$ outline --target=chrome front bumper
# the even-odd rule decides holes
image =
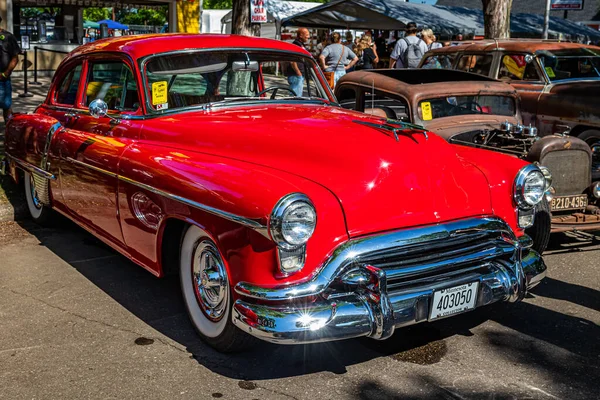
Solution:
[[[545,277],[546,267],[540,255],[529,248],[531,242],[528,237],[517,240],[508,226],[500,220],[487,218],[469,220],[359,239],[348,243],[337,249],[312,279],[293,285],[265,288],[241,282],[234,289],[240,297],[234,304],[232,316],[233,321],[239,328],[260,339],[279,344],[295,344],[324,342],[365,336],[380,340],[391,337],[395,329],[428,320],[434,290],[479,281],[476,308],[499,301],[515,302],[522,299],[530,288],[536,285]],[[404,246],[426,245],[434,238],[438,243],[468,234],[479,234],[497,231],[499,240],[498,248],[490,248],[472,255],[462,255],[460,259],[452,259],[453,273],[431,275],[442,268],[439,263],[398,269],[376,267],[360,261],[376,252],[392,249],[396,252]],[[414,279],[409,286],[405,283],[393,283],[399,277]]]

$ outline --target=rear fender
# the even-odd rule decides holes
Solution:
[[[30,172],[35,180],[39,198],[45,204],[50,205],[50,196],[49,187],[45,182],[57,180],[55,176],[51,171],[50,149],[57,135],[63,128],[59,121],[51,117],[40,114],[15,114],[8,122],[6,128],[5,145],[10,174],[18,182],[17,168]]]

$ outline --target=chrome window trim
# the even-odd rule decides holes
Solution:
[[[183,109],[170,109],[160,112],[153,109],[150,103],[149,88],[147,77],[146,68],[147,63],[156,57],[178,54],[186,54],[200,52],[214,52],[215,48],[196,48],[192,49],[178,50],[151,54],[143,57],[138,60],[138,66],[142,81],[144,103],[146,110],[146,116],[163,116],[177,114],[181,112],[190,111],[207,110],[206,104],[188,107]],[[230,52],[242,51],[250,53],[255,52],[265,52],[278,53],[297,56],[305,58],[313,63],[318,69],[318,64],[312,56],[304,54],[300,52],[296,52],[285,50],[262,48],[242,48],[233,47],[229,48],[220,48],[219,51],[232,51]],[[329,88],[330,104],[336,106],[340,106],[336,103],[333,91]],[[245,105],[242,103],[232,103],[232,105]]]
[[[416,228],[404,229],[388,233],[372,235],[349,240],[336,248],[326,257],[324,262],[306,279],[297,283],[263,287],[246,282],[239,282],[235,288],[236,293],[243,296],[260,300],[275,301],[282,301],[322,294],[334,280],[362,264],[359,256],[390,248],[399,247],[457,236],[462,234],[479,231],[499,232],[516,248],[520,248],[521,244],[508,224],[499,218],[493,217],[481,217]]]

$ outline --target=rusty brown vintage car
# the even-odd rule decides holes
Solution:
[[[540,137],[535,126],[523,125],[518,94],[514,87],[506,83],[476,74],[450,70],[376,70],[352,72],[340,79],[335,91],[338,100],[343,107],[376,115],[386,119],[397,120],[422,126],[453,143],[506,153],[545,167],[548,183],[547,201],[538,206],[535,224],[528,233],[534,240],[534,247],[539,251],[543,251],[547,245],[550,232],[600,229],[600,182],[592,181],[591,170],[592,155],[590,147],[581,139],[562,134],[556,134]]]
[[[541,136],[569,130],[571,135],[578,137],[587,142],[593,148],[597,164],[594,172],[600,174],[600,47],[575,43],[522,39],[506,40],[477,41],[433,50],[424,55],[420,68],[444,68],[476,73],[505,81],[516,88],[521,97],[521,110],[524,122],[537,127]]]

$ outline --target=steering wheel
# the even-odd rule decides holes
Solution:
[[[466,108],[464,109],[476,111],[483,113],[483,109],[481,105],[474,101],[468,101],[463,103],[457,104],[457,107]]]
[[[277,86],[272,86],[265,89],[259,92],[256,96],[259,97],[266,93],[270,91],[273,91],[273,93],[270,98],[270,99],[274,99],[276,95],[278,90],[281,89],[286,90],[292,93],[295,98],[297,96],[295,92],[289,87],[281,85],[275,85]]]

